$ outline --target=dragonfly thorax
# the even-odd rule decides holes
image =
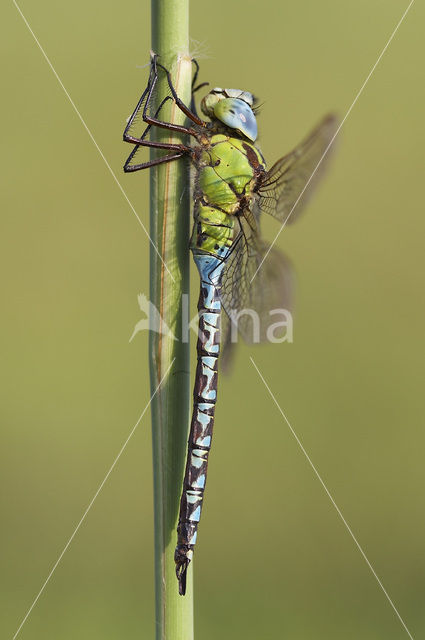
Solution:
[[[228,89],[214,88],[205,96],[201,102],[201,108],[204,114],[208,116],[212,121],[217,120],[226,125],[226,127],[239,132],[244,136],[253,142],[257,139],[257,124],[255,115],[252,108],[254,103],[254,97],[251,93],[237,89]]]

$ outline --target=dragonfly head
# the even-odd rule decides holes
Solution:
[[[254,142],[257,137],[257,124],[255,115],[253,110],[254,100],[254,96],[248,92],[235,89],[228,89],[214,88],[205,96],[201,102],[201,108],[203,113],[213,121],[218,120],[230,128],[241,132],[245,137]]]

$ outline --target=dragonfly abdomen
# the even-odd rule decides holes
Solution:
[[[195,222],[192,235],[191,244],[192,251],[200,250],[215,255],[219,256],[231,246],[233,239],[234,217],[213,206],[208,206],[201,203],[195,203]]]
[[[200,519],[207,472],[208,459],[213,431],[215,406],[217,397],[218,361],[220,342],[220,315],[221,311],[220,290],[221,272],[225,263],[218,258],[207,254],[194,253],[194,258],[201,276],[201,289],[198,303],[199,327],[197,346],[197,364],[193,397],[194,401],[183,490],[181,498],[178,528],[178,539],[175,553],[176,571],[179,582],[179,592],[184,595],[186,587],[186,569],[192,558],[197,535],[197,528]]]

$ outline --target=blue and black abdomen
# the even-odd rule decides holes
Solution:
[[[193,549],[196,542],[197,528],[200,518],[207,473],[208,457],[211,446],[215,407],[217,398],[218,362],[220,343],[220,315],[221,311],[220,292],[220,280],[224,262],[217,258],[206,254],[195,254],[195,259],[201,278],[201,289],[198,303],[199,327],[197,346],[197,364],[193,400],[193,409],[184,482],[180,505],[179,521],[177,530],[178,536],[175,558],[180,593],[184,596],[186,585],[186,573],[187,567],[193,556]]]

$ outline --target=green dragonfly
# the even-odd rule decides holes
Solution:
[[[200,119],[196,110],[193,94],[206,84],[196,85],[199,68],[197,64],[192,85],[192,99],[190,108],[183,103],[176,92],[168,70],[152,55],[148,83],[124,131],[124,140],[135,145],[124,166],[125,173],[188,157],[194,166],[193,193],[193,211],[194,223],[190,246],[201,280],[198,308],[199,324],[193,410],[177,532],[175,559],[180,594],[185,595],[187,567],[192,558],[203,501],[217,396],[218,360],[221,344],[224,358],[228,360],[232,351],[232,323],[247,341],[253,341],[250,334],[252,311],[262,320],[257,341],[266,340],[270,309],[287,309],[290,302],[291,277],[289,262],[276,248],[271,248],[261,237],[259,227],[261,213],[268,213],[283,224],[290,224],[295,220],[314,187],[337,130],[336,118],[331,115],[326,116],[302,143],[267,170],[263,155],[255,143],[257,138],[256,99],[246,90],[213,88],[201,101],[201,111],[209,120]],[[194,142],[190,145],[152,141],[148,135],[152,127],[160,127],[186,136]],[[160,119],[161,108],[170,100],[187,116],[188,126],[180,126]],[[164,154],[149,161],[139,162],[138,152],[145,147],[164,149]],[[157,92],[158,79],[166,76],[170,92],[159,102]]]

